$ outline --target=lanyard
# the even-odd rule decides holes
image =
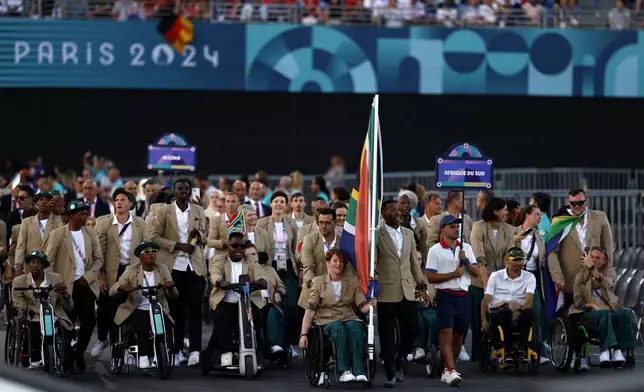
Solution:
[[[284,242],[284,243],[288,242],[288,235],[284,218],[283,217],[281,222],[282,224],[282,235],[285,240],[279,242]],[[275,242],[278,242],[276,236],[277,238],[277,230],[275,224],[273,224],[273,228],[274,238]]]
[[[144,275],[144,279],[146,286],[146,288],[148,288],[152,287],[149,282],[147,278],[147,276],[144,271],[143,273]]]
[[[40,226],[41,236],[44,237],[45,229],[45,228],[42,224],[40,220],[38,220],[39,228]]]
[[[119,234],[119,238],[122,237],[125,232],[130,225],[130,222],[127,222],[123,227],[120,232]]]
[[[72,241],[73,244],[78,254],[84,262],[88,262],[87,261],[83,252],[81,252],[80,248],[72,235],[71,237]],[[81,229],[81,233],[82,235],[82,231]]]

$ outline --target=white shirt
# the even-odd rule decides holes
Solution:
[[[324,238],[323,240],[324,254],[326,255],[327,252],[335,247],[336,247],[336,241],[337,237],[334,233],[334,238],[331,244],[329,245]]]
[[[74,280],[76,281],[80,279],[85,273],[85,257],[86,259],[85,251],[85,247],[83,229],[76,231],[70,231],[73,239],[80,250],[81,254],[80,254],[76,247],[72,244],[74,255],[75,265],[76,267]]]
[[[485,294],[493,296],[488,308],[492,308],[496,305],[505,301],[511,301],[516,302],[522,305],[526,304],[526,293],[530,293],[534,294],[536,287],[536,279],[533,274],[522,270],[520,275],[516,279],[512,279],[507,275],[507,268],[492,273],[489,278]]]
[[[400,227],[400,226],[396,229],[392,228],[386,224],[384,225],[396,248],[397,253],[399,258],[402,257],[403,237],[402,231]]]
[[[539,252],[537,243],[535,242],[534,248],[531,255],[530,259],[526,261],[526,269],[529,271],[536,271],[538,268]],[[531,234],[521,241],[521,249],[525,252],[526,256],[530,253],[531,248],[534,235]]]
[[[296,224],[298,231],[302,227],[304,223],[304,219],[300,220],[297,219],[294,213],[292,213],[291,217],[296,223]]]
[[[239,283],[239,277],[242,273],[243,268],[243,261],[238,262],[231,262],[231,276],[227,278],[229,278],[229,282],[234,284]],[[230,303],[238,303],[240,298],[239,294],[229,289],[225,294],[224,301]]]
[[[582,216],[583,222],[579,222],[576,226],[577,231],[581,246],[582,249],[585,249],[587,245],[586,236],[587,238],[588,215],[587,213],[589,209],[586,209]]]
[[[442,22],[444,26],[449,27],[454,27],[455,23],[454,22],[458,20],[458,10],[455,8],[447,8],[443,7],[438,9],[436,13],[436,19],[441,22]]]
[[[247,234],[248,238],[251,242],[251,243],[256,245],[256,239],[255,232],[248,232]]]
[[[129,265],[131,261],[132,245],[132,219],[131,214],[125,224],[121,225],[115,215],[113,218],[112,225],[117,225],[117,235],[120,235],[119,248],[120,264],[125,266]],[[121,232],[126,225],[128,226],[121,236],[120,234]]]
[[[177,218],[179,239],[179,243],[187,243],[188,241],[189,213],[190,209],[190,205],[188,202],[188,206],[185,211],[181,211],[181,209],[177,206],[175,201],[174,204]],[[187,253],[179,251],[175,259],[175,263],[173,269],[181,271],[187,271],[189,267],[191,271],[194,269],[190,260],[190,257]]]
[[[151,287],[155,286],[155,282],[154,271],[143,271],[144,275],[144,282],[143,287]],[[145,295],[141,295],[137,309],[146,311],[150,309],[150,304],[149,300]]]
[[[45,220],[39,220],[40,224],[39,226],[39,230],[41,234],[41,239],[44,239],[44,234],[46,230],[46,226],[48,221],[48,219],[43,219]]]
[[[342,286],[341,281],[336,281],[338,282],[332,281],[333,290],[336,302],[338,302],[339,301],[341,296]]]
[[[440,242],[431,247],[428,253],[426,264],[426,270],[442,274],[453,273],[460,265],[460,261],[458,258],[459,244],[453,249],[442,240]],[[438,289],[443,289],[459,291],[468,291],[471,280],[467,268],[464,273],[460,278],[455,277],[445,282],[434,285]],[[463,248],[465,255],[473,266],[478,266],[470,244],[464,243]]]

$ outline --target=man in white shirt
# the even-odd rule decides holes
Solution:
[[[426,266],[427,281],[436,285],[436,312],[440,338],[441,354],[445,367],[440,381],[455,387],[461,384],[462,378],[455,368],[455,358],[459,357],[464,335],[469,330],[470,318],[470,307],[468,291],[472,276],[478,276],[478,266],[470,244],[461,244],[458,240],[460,233],[459,226],[462,220],[448,213],[442,217],[439,223],[441,240],[429,249]]]
[[[532,309],[534,294],[536,287],[536,277],[523,269],[526,255],[522,248],[514,247],[508,250],[506,258],[506,268],[492,273],[489,278],[483,301],[481,303],[481,313],[482,329],[493,331],[496,337],[496,326],[501,326],[505,336],[505,364],[513,363],[515,356],[511,354],[513,344],[511,332],[517,331],[520,335],[520,349],[518,357],[525,362],[529,361],[528,350],[530,328],[533,324],[533,316]],[[488,312],[491,320],[491,326],[488,320]]]

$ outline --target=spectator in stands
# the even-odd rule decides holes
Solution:
[[[539,26],[542,22],[542,16],[545,9],[539,0],[528,0],[523,3],[522,7],[524,12],[527,19],[526,23],[531,26]]]
[[[341,25],[343,21],[343,8],[342,4],[340,0],[330,0],[330,1],[326,8],[324,9],[322,14],[326,24],[330,26]]]
[[[560,28],[575,27],[579,25],[580,18],[577,14],[575,0],[555,0],[555,6],[554,18],[555,26],[558,26]]]
[[[320,176],[316,176],[313,181],[310,188],[313,194],[315,199],[321,198],[328,203],[330,199],[329,196],[330,192],[328,191],[324,177]]]
[[[615,8],[610,11],[608,15],[608,23],[611,30],[626,30],[630,28],[631,20],[630,15],[630,11],[625,7],[622,0],[616,0]]]
[[[515,200],[507,200],[506,204],[507,208],[507,212],[506,221],[509,224],[514,226],[515,225],[515,221],[519,215],[521,207],[519,203]]]
[[[292,190],[292,178],[289,176],[284,176],[280,178],[280,180],[278,186],[276,190],[280,190],[290,195],[293,193]]]
[[[538,206],[541,212],[541,218],[537,229],[542,237],[547,240],[550,226],[550,220],[548,217],[548,213],[550,210],[551,202],[551,198],[549,194],[542,192],[535,192],[532,196],[529,202],[530,205],[534,205]]]
[[[574,303],[569,312],[572,317],[579,317],[582,321],[591,325],[599,335],[600,341],[600,366],[611,365],[618,367],[624,364],[625,359],[622,351],[634,348],[636,336],[635,321],[631,310],[623,307],[619,300],[613,292],[613,288],[615,273],[611,265],[607,264],[607,252],[602,248],[594,245],[588,253],[584,254],[583,263],[574,280]],[[584,369],[588,370],[588,363]]]
[[[404,18],[407,24],[425,24],[430,22],[430,17],[427,11],[427,8],[425,3],[419,0],[411,0],[411,2],[405,1],[403,8],[402,6]]]
[[[344,182],[345,166],[343,159],[338,155],[334,155],[331,159],[331,165],[327,172],[324,176],[324,178],[329,186],[332,187],[344,186]]]
[[[300,171],[295,171],[289,174],[292,180],[291,192],[302,192],[303,188],[303,175]]]
[[[385,27],[392,28],[404,27],[404,17],[403,10],[398,7],[398,0],[388,0],[388,4],[384,7],[380,7],[375,10],[374,17],[374,23]]]
[[[335,187],[332,192],[331,195],[331,201],[336,202],[342,202],[346,203],[350,201],[350,195],[348,191],[343,187]]]
[[[479,14],[478,5],[479,7],[478,0],[468,0],[467,5],[462,8],[461,13],[460,20],[462,25],[474,25],[478,24],[481,18]]]
[[[118,21],[141,21],[145,20],[145,12],[139,1],[135,0],[118,0],[114,5],[111,11],[112,15],[116,16]]]
[[[479,16],[478,23],[482,25],[497,25],[497,11],[499,11],[498,4],[493,1],[495,0],[482,0],[482,3],[478,7],[478,14]]]
[[[452,28],[460,25],[459,16],[458,10],[455,5],[454,0],[445,0],[442,7],[436,11],[436,20],[441,23],[446,27]]]
[[[313,25],[317,24],[321,13],[320,3],[319,0],[302,0],[302,16],[301,23],[304,25]]]

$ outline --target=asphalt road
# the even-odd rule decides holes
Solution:
[[[301,359],[295,359],[291,370],[278,370],[267,367],[257,379],[249,380],[230,375],[212,373],[208,376],[202,376],[198,368],[177,368],[170,379],[164,381],[157,378],[154,372],[144,373],[136,370],[131,374],[108,375],[109,361],[109,350],[106,351],[100,360],[88,359],[88,370],[83,374],[68,377],[67,381],[87,391],[117,391],[121,392],[138,391],[171,391],[194,392],[218,390],[251,392],[256,391],[302,390],[311,389],[304,377],[303,365]],[[511,371],[489,374],[481,373],[475,363],[458,363],[457,368],[462,373],[464,380],[460,388],[465,391],[518,391],[524,392],[541,390],[553,381],[570,380],[578,380],[592,389],[593,380],[602,380],[607,377],[618,382],[631,371],[593,368],[589,373],[574,375],[572,371],[562,374],[557,373],[549,364],[541,366],[537,374],[527,374],[520,376]],[[404,381],[396,385],[396,390],[416,390],[429,387],[448,388],[437,379],[430,379],[425,375],[423,366],[411,363]],[[25,370],[20,371],[33,380],[41,378],[43,384],[47,383],[50,376],[38,371]],[[374,388],[381,389],[384,381],[382,367],[378,366]],[[336,390],[359,390],[365,388],[359,385],[330,387]],[[5,332],[3,324],[0,328],[0,347],[4,353]],[[644,363],[644,349],[639,348],[635,354],[639,363]],[[210,335],[211,329],[208,325],[204,329],[204,347]],[[642,365],[633,370],[635,376],[641,377],[644,373]]]

